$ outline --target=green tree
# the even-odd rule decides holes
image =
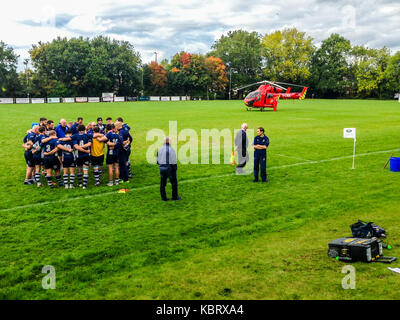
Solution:
[[[385,80],[384,82],[385,72],[387,68],[390,57],[390,52],[386,47],[381,49],[371,49],[360,46],[356,46],[352,48],[353,62],[353,69],[357,85],[357,92],[361,98],[372,97],[382,97],[384,90]]]
[[[99,36],[91,40],[80,37],[71,39],[61,38],[54,39],[52,42],[35,44],[30,51],[32,63],[35,69],[33,80],[36,94],[44,94],[48,96],[61,94],[91,96],[98,96],[103,92],[114,92],[120,95],[135,95],[141,90],[141,61],[140,56],[129,42],[113,40],[107,37]]]
[[[332,34],[329,38],[323,41],[321,47],[317,50],[315,52],[312,58],[311,75],[311,86],[318,95],[325,97],[339,97],[344,96],[347,92],[351,90],[351,79],[353,78],[352,69],[350,68],[351,50],[351,46],[350,41],[337,34]]]
[[[388,95],[388,98],[393,98],[394,94],[396,93],[400,93],[400,51],[399,51],[390,58],[387,69],[386,68],[384,76],[385,80],[385,88]]]
[[[16,96],[21,89],[20,83],[18,77],[17,71],[18,58],[19,56],[15,54],[12,48],[7,46],[4,42],[0,41],[0,97],[12,97]]]
[[[232,88],[242,86],[262,79],[262,48],[259,34],[255,32],[249,32],[242,30],[238,30],[234,31],[229,31],[227,35],[222,35],[220,39],[215,42],[212,46],[212,50],[206,55],[217,57],[221,59],[226,67],[228,73],[232,72]]]
[[[307,37],[305,32],[300,32],[295,28],[290,29],[286,29],[265,35],[262,40],[262,45],[265,58],[265,63],[264,74],[266,78],[275,81],[284,81],[297,83],[301,84],[306,82],[311,75],[310,69],[312,56],[315,50],[311,37]]]

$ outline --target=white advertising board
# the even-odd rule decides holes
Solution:
[[[16,103],[19,104],[28,104],[30,103],[30,99],[28,98],[16,98]]]
[[[170,97],[168,97],[162,96],[161,99],[161,101],[170,101]]]
[[[62,101],[63,99],[63,103],[74,103],[75,102],[75,98],[63,98]]]
[[[151,101],[160,101],[160,97],[158,96],[150,96],[149,99]]]
[[[118,96],[114,97],[114,102],[124,102],[125,101],[125,97],[116,97]]]
[[[105,102],[113,102],[114,100],[114,94],[112,93],[102,93],[102,101]]]
[[[47,101],[49,103],[60,103],[61,99],[59,98],[48,98]]]
[[[0,104],[12,104],[14,103],[14,99],[12,98],[0,98]]]
[[[88,98],[86,97],[76,97],[75,100],[75,102],[80,103],[84,103],[88,102]]]
[[[32,98],[31,101],[32,104],[44,104],[45,102],[45,98]]]
[[[88,100],[89,103],[95,103],[100,102],[100,98],[98,97],[89,97]]]
[[[171,96],[171,101],[180,101],[180,96]]]

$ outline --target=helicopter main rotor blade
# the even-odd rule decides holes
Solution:
[[[299,87],[304,87],[302,88],[306,87],[301,85],[292,84],[281,82],[276,82],[276,83],[285,85]]]
[[[259,82],[248,85],[238,88],[233,89],[234,91],[238,91],[249,87],[265,83],[267,81],[261,81],[263,82]]]
[[[287,88],[285,88],[275,83],[278,83],[276,82],[265,81],[268,83],[271,85],[272,85],[279,88],[283,90],[287,90]]]

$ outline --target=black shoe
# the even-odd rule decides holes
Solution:
[[[167,198],[165,199],[163,199],[161,200],[166,202],[170,200]]]
[[[256,180],[253,180],[254,183],[258,183],[260,181]]]
[[[172,201],[178,201],[182,199],[183,198],[179,197],[176,199],[172,199]]]

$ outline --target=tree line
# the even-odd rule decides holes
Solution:
[[[241,30],[230,31],[214,42],[207,54],[191,53],[182,51],[174,55],[171,60],[165,59],[160,62],[143,63],[140,54],[130,42],[114,40],[103,36],[92,38],[57,38],[50,42],[34,44],[29,52],[31,58],[24,61],[25,69],[17,73],[18,56],[12,48],[0,40],[0,97],[43,97],[98,96],[103,92],[114,92],[118,95],[125,96],[154,95],[187,95],[214,98],[227,98],[232,89],[262,80],[283,81],[310,87],[309,93],[318,98],[368,98],[391,99],[400,89],[400,52],[392,54],[387,47],[377,49],[351,45],[350,41],[337,34],[333,34],[317,47],[311,37],[295,28],[276,31],[262,36],[258,33]]]

